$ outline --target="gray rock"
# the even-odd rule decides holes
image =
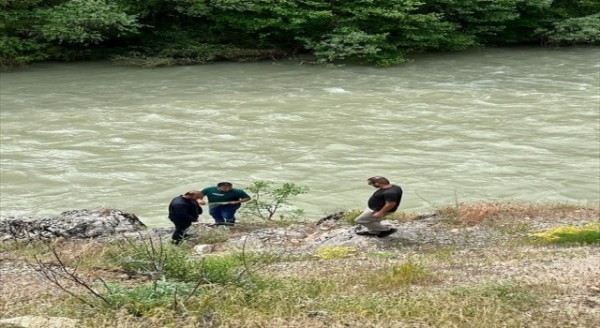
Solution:
[[[20,240],[28,240],[51,239],[60,237],[70,239],[83,239],[107,237],[118,234],[127,233],[145,230],[146,226],[133,214],[114,209],[109,209],[91,210],[84,209],[64,212],[55,217],[47,218],[19,218],[11,217],[0,221],[0,241],[11,240],[15,239]]]
[[[196,254],[201,254],[199,255],[205,254],[212,253],[213,249],[213,245],[205,244],[197,244],[199,245],[195,245],[193,249]]]
[[[261,250],[270,249],[274,246],[285,246],[291,244],[297,244],[306,238],[309,234],[310,227],[305,225],[296,224],[283,228],[271,228],[261,229],[247,233],[239,238],[230,240],[225,243],[226,247],[236,249],[246,249]]]

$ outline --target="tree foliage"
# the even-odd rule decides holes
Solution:
[[[533,43],[554,45],[599,44],[600,1],[593,0],[143,0],[0,0],[0,65],[6,67],[47,59],[72,59],[116,56],[125,62],[129,59],[148,65],[201,63],[218,60],[253,60],[299,54],[309,54],[319,63],[352,62],[383,66],[409,61],[410,54],[428,51],[453,51],[488,45]]]
[[[600,44],[600,13],[583,17],[569,18],[558,22],[554,22],[550,28],[546,29],[541,29],[540,31],[544,36],[544,42],[555,45],[564,44],[572,45],[585,43],[592,44]]]
[[[48,9],[38,9],[38,17],[45,17],[45,22],[39,26],[39,34],[42,39],[52,42],[77,44],[87,46],[91,44],[97,44],[110,38],[117,37],[121,37],[130,33],[135,33],[140,26],[135,15],[130,15],[122,11],[116,4],[103,0],[71,0]]]

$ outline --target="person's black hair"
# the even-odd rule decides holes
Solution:
[[[217,184],[217,187],[228,186],[228,187],[232,187],[232,183],[228,182],[221,182]]]
[[[376,182],[381,183],[388,184],[390,183],[388,179],[384,177],[379,176],[375,176],[368,179],[368,181],[372,182]]]

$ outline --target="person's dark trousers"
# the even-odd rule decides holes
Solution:
[[[174,244],[180,244],[184,238],[185,234],[185,231],[190,227],[192,223],[188,220],[184,219],[178,219],[170,218],[170,220],[174,223],[175,227],[175,230],[172,236],[172,240]]]
[[[216,225],[234,225],[236,220],[235,215],[236,211],[240,208],[240,205],[226,205],[222,206],[216,206],[209,209],[209,214],[214,218]]]

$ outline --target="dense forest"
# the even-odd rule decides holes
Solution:
[[[438,51],[456,51],[482,46],[532,44],[547,46],[561,46],[579,44],[600,44],[600,0],[274,0],[0,0],[0,65],[4,68],[19,66],[35,61],[52,60],[110,59],[126,64],[150,66],[202,63],[220,60],[235,60],[239,61],[301,56],[317,63],[349,62],[383,66],[406,62],[411,54]]]

